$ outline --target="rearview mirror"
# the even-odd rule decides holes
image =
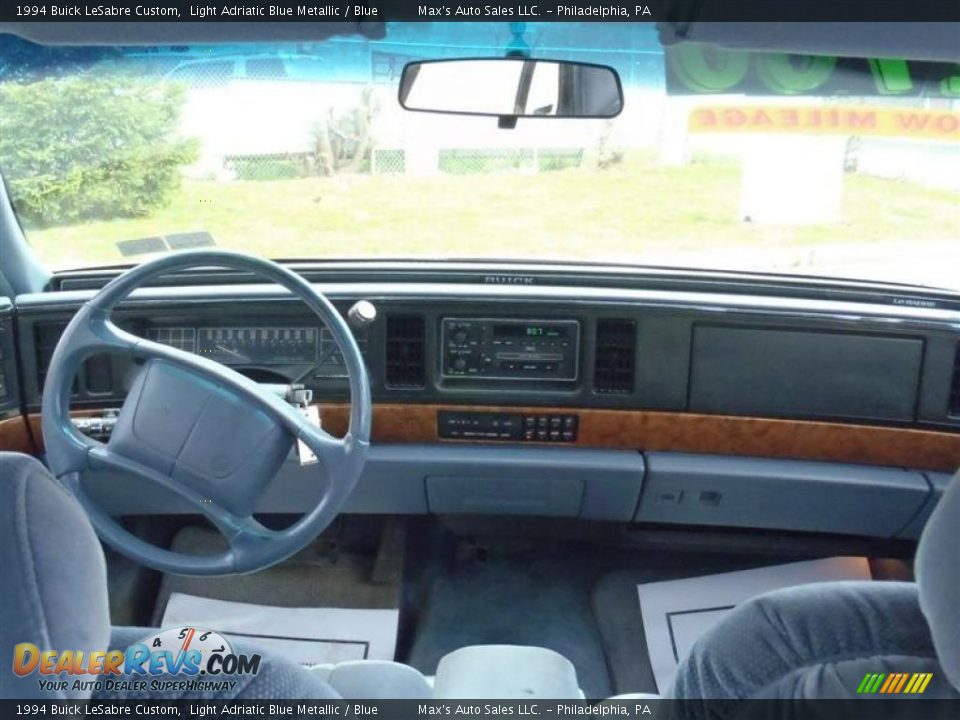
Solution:
[[[408,110],[470,115],[513,117],[609,118],[619,115],[623,106],[623,95],[619,76],[613,68],[601,65],[520,58],[484,58],[411,62],[405,66],[401,77],[399,98],[401,106]]]

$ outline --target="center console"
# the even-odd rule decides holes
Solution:
[[[440,659],[435,676],[430,680],[413,667],[392,661],[364,660],[345,661],[334,665],[317,665],[309,668],[311,672],[326,682],[343,697],[385,697],[409,700],[583,700],[575,668],[567,658],[554,651],[542,647],[503,645],[477,645],[464,647],[447,654]],[[487,704],[488,714],[512,714],[512,708]],[[538,713],[520,711],[521,715]]]
[[[458,699],[523,699],[579,700],[584,698],[573,664],[564,656],[552,650],[540,647],[513,645],[476,645],[461,648],[445,655],[439,662],[433,684],[433,698],[449,700]]]

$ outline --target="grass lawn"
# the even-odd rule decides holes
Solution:
[[[435,177],[365,176],[266,181],[206,182],[186,181],[172,203],[148,217],[28,230],[28,239],[46,263],[57,268],[131,261],[118,254],[115,241],[182,231],[206,230],[214,236],[218,245],[275,258],[314,257],[470,257],[579,258],[625,260],[670,249],[719,251],[733,246],[763,248],[822,244],[901,243],[917,240],[946,242],[960,238],[960,194],[902,182],[848,174],[845,178],[842,224],[798,227],[759,225],[739,222],[740,170],[735,162],[704,159],[682,168],[663,168],[640,156],[605,170],[576,168],[538,174],[444,175]]]

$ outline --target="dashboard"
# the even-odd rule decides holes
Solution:
[[[451,281],[449,271],[440,277],[316,280],[343,316],[361,299],[377,309],[372,323],[352,328],[367,366],[374,405],[371,459],[353,500],[352,512],[468,512],[573,516],[593,519],[795,529],[885,536],[915,536],[937,493],[960,463],[960,302],[898,303],[867,297],[794,297],[784,293],[688,290],[593,283]],[[301,384],[312,391],[326,429],[335,434],[346,431],[349,395],[342,357],[330,334],[307,309],[273,286],[225,282],[144,288],[115,311],[116,322],[130,332],[225,364],[261,383]],[[6,368],[7,413],[25,412],[33,441],[38,445],[41,393],[50,356],[68,320],[93,291],[84,287],[19,296],[14,307],[0,307],[0,343]],[[99,355],[88,359],[74,382],[72,406],[86,432],[106,434],[138,368],[127,356]],[[293,512],[307,502],[305,470],[292,461],[268,502],[272,512]],[[104,486],[116,513],[168,507],[112,481]]]
[[[960,428],[954,377],[960,336],[960,311],[836,302],[586,289],[578,298],[560,288],[378,284],[323,287],[343,315],[359,299],[371,301],[379,313],[372,325],[352,329],[367,363],[375,400],[470,404],[519,404],[635,409]],[[258,378],[305,383],[326,399],[347,399],[342,357],[328,330],[297,303],[266,286],[151,288],[138,293],[117,311],[117,323],[132,333],[210,358]],[[92,291],[33,294],[17,298],[17,348],[23,368],[24,403],[29,410],[38,409],[46,364],[67,321]],[[122,395],[125,367],[121,358],[93,359],[78,379],[76,405],[101,405]]]
[[[514,409],[522,424],[535,414],[524,409],[543,407],[585,412],[595,410],[811,421],[879,428],[923,429],[932,432],[960,432],[960,309],[915,307],[846,301],[589,287],[470,285],[377,282],[328,284],[322,288],[344,316],[357,300],[371,301],[378,313],[370,325],[352,329],[368,366],[375,404],[429,405],[453,411],[466,406]],[[344,403],[348,397],[342,356],[331,336],[304,307],[267,285],[213,285],[142,289],[117,311],[117,323],[132,333],[222,362],[260,382],[304,384],[321,403]],[[23,404],[28,412],[38,412],[48,358],[72,313],[93,292],[84,290],[21,296],[16,304]],[[128,358],[104,356],[89,359],[75,384],[75,408],[118,406],[133,371]],[[435,411],[430,418],[434,438],[441,438],[450,428]],[[524,440],[526,433],[497,436],[492,430],[487,439]]]

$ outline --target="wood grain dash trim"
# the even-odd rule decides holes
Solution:
[[[44,448],[42,432],[41,414],[37,413],[32,413],[27,416],[27,425],[35,440],[38,451],[42,452]],[[91,409],[86,409],[82,410],[71,410],[71,417],[87,417],[100,415],[102,411]]]
[[[960,466],[960,432],[951,432],[827,422],[648,411],[633,411],[562,408],[377,404],[374,408],[372,439],[377,442],[464,442],[440,439],[437,434],[437,415],[440,410],[504,412],[527,414],[577,413],[580,419],[578,441],[563,446],[702,453],[870,464],[952,472]],[[337,435],[346,432],[348,412],[347,405],[321,405],[324,427]]]
[[[376,404],[374,408],[372,438],[374,442],[407,443],[460,443],[469,441],[440,439],[437,433],[437,415],[440,410],[542,414],[575,413],[579,415],[579,435],[576,443],[524,443],[529,445],[702,453],[878,465],[947,472],[954,472],[960,465],[960,432],[811,421],[651,411],[636,411],[530,407],[397,404]],[[345,404],[320,404],[323,427],[335,435],[345,434],[348,422],[349,406]],[[34,414],[27,419],[40,443],[40,415]],[[10,439],[25,433],[26,427],[20,418],[22,430],[7,429]]]
[[[0,420],[0,451],[18,452],[35,455],[36,451],[26,420],[21,414],[20,415]]]

